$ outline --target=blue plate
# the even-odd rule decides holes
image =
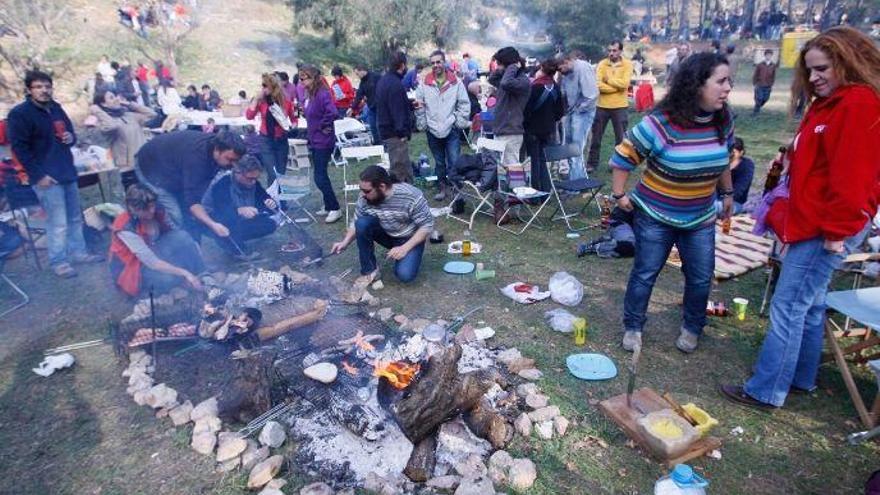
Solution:
[[[575,354],[567,357],[566,362],[568,369],[575,377],[586,380],[604,380],[614,378],[617,374],[617,369],[613,361],[605,355],[599,354],[588,354]]]
[[[445,264],[443,270],[448,273],[455,274],[466,274],[470,273],[474,271],[475,267],[474,263],[462,261],[450,261]]]

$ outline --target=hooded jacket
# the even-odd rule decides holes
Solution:
[[[803,119],[790,151],[790,194],[787,214],[782,229],[784,242],[797,242],[821,236],[827,240],[838,241],[857,234],[877,212],[880,195],[880,164],[875,149],[880,140],[880,97],[867,85],[848,85],[839,88],[827,98],[817,99],[809,109]]]
[[[526,71],[516,64],[511,64],[502,71],[494,71],[487,81],[496,88],[496,104],[494,108],[494,133],[499,136],[506,135],[524,135],[523,118],[523,113],[530,95],[530,82]]]
[[[455,126],[460,129],[468,127],[470,105],[470,101],[464,84],[458,79],[452,71],[447,71],[445,80],[442,86],[438,87],[436,77],[433,72],[429,73],[423,84],[419,85],[416,90],[416,100],[421,106],[415,111],[417,128],[423,131],[427,129],[434,137],[442,139],[448,136]]]

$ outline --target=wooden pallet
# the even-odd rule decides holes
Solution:
[[[661,452],[654,451],[640,432],[636,420],[646,414],[664,409],[670,409],[670,405],[656,392],[649,388],[641,388],[633,392],[631,400],[633,405],[632,409],[627,407],[626,394],[621,394],[602,401],[598,406],[600,410],[620,427],[628,437],[659,462],[670,468],[677,464],[683,463],[702,456],[721,447],[722,443],[719,438],[710,436],[699,439],[684,453],[678,457],[668,458]]]
[[[773,246],[773,241],[767,238],[756,236],[751,233],[755,224],[754,219],[747,215],[732,216],[730,234],[724,234],[722,230],[722,223],[719,219],[716,223],[715,252],[715,271],[714,275],[716,280],[723,280],[739,276],[766,265]],[[681,262],[677,249],[673,247],[666,264],[680,268]]]

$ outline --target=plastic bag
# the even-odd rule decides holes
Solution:
[[[580,303],[583,297],[584,289],[583,285],[574,277],[566,272],[557,272],[549,279],[549,289],[551,297],[555,302],[568,306],[575,306]]]
[[[519,303],[525,304],[529,304],[549,298],[551,294],[547,291],[541,292],[538,286],[528,284],[520,282],[514,282],[501,289],[501,293]]]
[[[545,318],[553,329],[553,330],[564,333],[571,333],[574,328],[574,321],[578,318],[566,310],[561,308],[559,308],[545,312]]]

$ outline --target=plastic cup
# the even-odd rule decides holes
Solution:
[[[66,127],[66,123],[62,120],[53,120],[53,127],[55,135],[58,140],[62,140],[64,135],[67,131]]]
[[[733,299],[734,311],[737,319],[741,321],[745,319],[746,315],[746,311],[749,301],[744,298],[737,297]]]

